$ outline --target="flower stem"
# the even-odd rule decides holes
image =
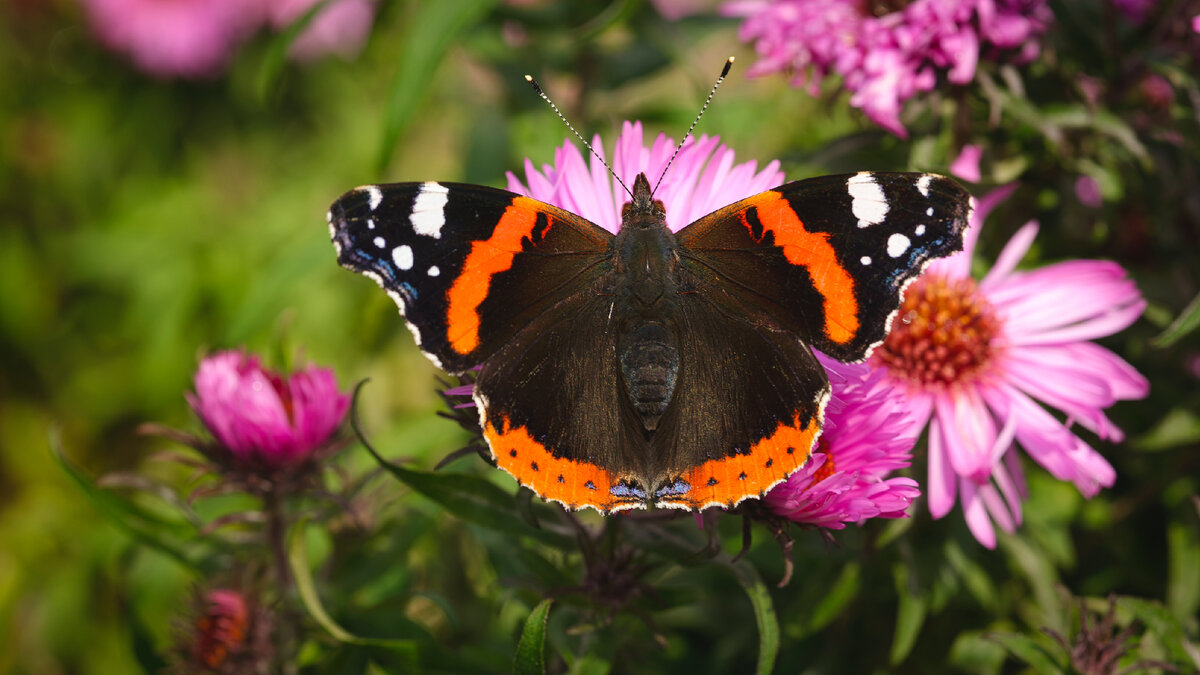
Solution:
[[[285,541],[287,526],[283,512],[282,503],[272,488],[264,497],[264,507],[267,517],[267,543],[270,549],[274,564],[278,583],[281,589],[290,589],[292,583]]]

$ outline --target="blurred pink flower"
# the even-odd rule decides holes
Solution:
[[[237,590],[215,589],[204,595],[202,612],[196,621],[194,641],[191,650],[195,663],[205,669],[216,671],[223,668],[245,645],[250,628],[250,613],[247,601]]]
[[[215,75],[225,67],[235,49],[261,25],[264,17],[262,3],[243,0],[82,0],[97,37],[110,49],[127,54],[140,69],[153,75],[167,77],[201,78]]]
[[[792,73],[792,84],[818,95],[821,81],[830,74],[840,75],[852,106],[862,109],[871,120],[900,137],[908,135],[899,118],[905,102],[920,92],[933,90],[941,74],[954,86],[971,82],[981,55],[987,58],[1008,57],[1022,62],[1034,58],[1041,49],[1037,39],[1052,18],[1045,0],[916,0],[895,11],[876,16],[867,12],[876,5],[850,0],[734,0],[723,5],[720,13],[745,19],[738,33],[743,41],[754,42],[760,60],[749,71],[750,76],[780,72]]]
[[[1077,199],[1081,204],[1090,208],[1097,208],[1101,206],[1103,202],[1103,198],[1100,186],[1098,182],[1094,177],[1085,174],[1078,177],[1075,182],[1074,189]]]
[[[372,25],[376,8],[374,0],[331,0],[322,7],[292,44],[288,54],[300,61],[311,61],[333,52],[345,59],[352,59],[360,52]],[[269,22],[277,29],[282,29],[299,20],[321,0],[269,0]]]
[[[665,205],[667,224],[673,232],[723,206],[782,184],[785,180],[778,161],[771,161],[761,172],[754,161],[734,165],[734,151],[719,143],[719,137],[702,136],[687,141],[654,196]],[[614,233],[619,229],[621,208],[630,197],[594,156],[585,164],[582,153],[570,139],[556,151],[553,165],[544,165],[539,172],[530,159],[525,160],[525,184],[512,172],[508,173],[508,189],[574,212]],[[653,187],[675,148],[676,142],[660,133],[648,148],[644,143],[641,123],[625,121],[616,143],[611,164],[614,172],[630,187],[639,172],[645,172]],[[601,155],[605,154],[601,139],[597,134],[591,144]]]
[[[719,0],[651,0],[651,4],[662,17],[670,21],[676,21],[686,17],[704,12],[710,12],[717,7]]]
[[[1102,412],[1117,401],[1145,397],[1148,381],[1117,355],[1089,341],[1124,329],[1139,317],[1146,303],[1123,269],[1113,262],[1088,260],[1067,261],[1028,271],[1015,269],[1037,235],[1037,223],[1029,222],[1008,242],[990,271],[979,282],[970,277],[971,257],[985,217],[1015,186],[995,190],[977,203],[962,253],[934,262],[909,290],[889,337],[870,359],[871,364],[885,369],[892,383],[907,395],[910,412],[921,426],[929,424],[928,484],[924,486],[932,516],[943,518],[959,499],[969,528],[978,541],[989,548],[996,544],[994,525],[1009,533],[1020,523],[1024,480],[1018,456],[1011,450],[1014,441],[1057,479],[1071,481],[1088,498],[1117,478],[1111,464],[1070,430],[1075,423],[1107,440],[1120,441],[1124,435]],[[1064,424],[1040,404],[1057,409],[1067,416]]]
[[[1157,0],[1113,0],[1113,3],[1117,10],[1127,19],[1136,23],[1140,23],[1144,21],[1147,16],[1157,3]]]
[[[980,162],[983,150],[982,146],[972,144],[968,144],[963,146],[957,158],[951,163],[949,170],[951,174],[967,182],[977,183],[981,180]]]
[[[332,370],[312,367],[285,376],[261,367],[258,358],[239,351],[225,351],[206,358],[201,363],[195,377],[195,395],[187,394],[188,401],[223,449],[240,465],[273,469],[296,466],[312,456],[331,436],[341,423],[348,409],[350,398],[339,390]]]
[[[907,508],[921,494],[916,481],[905,477],[887,477],[891,472],[909,466],[920,426],[904,412],[905,397],[887,381],[884,373],[861,364],[848,365],[820,357],[833,385],[833,394],[826,411],[825,427],[810,461],[767,494],[763,502],[774,512],[796,522],[833,529],[843,529],[847,523],[861,524],[872,517],[893,518],[907,517]]]

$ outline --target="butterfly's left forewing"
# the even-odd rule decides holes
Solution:
[[[811,346],[841,361],[862,361],[885,337],[905,287],[934,259],[961,250],[970,211],[969,194],[953,180],[933,174],[864,172],[796,181],[732,204],[699,220],[677,233],[684,267],[704,280],[704,286],[716,302],[749,309],[804,338]]]
[[[501,190],[466,184],[428,182],[372,185],[350,190],[333,204],[328,215],[332,237],[341,265],[374,279],[396,301],[423,352],[448,372],[461,373],[480,364],[517,334],[546,315],[561,299],[584,292],[598,278],[609,259],[607,249],[613,235],[584,219],[551,205]]]
[[[680,231],[677,238],[683,288],[678,300],[683,352],[677,388],[653,450],[680,479],[654,497],[659,505],[695,509],[716,505],[733,506],[746,497],[759,496],[804,464],[819,436],[830,385],[810,346],[842,361],[860,361],[885,338],[904,289],[932,259],[960,250],[970,208],[968,194],[952,180],[928,174],[863,173],[797,181],[749,198],[712,213]]]

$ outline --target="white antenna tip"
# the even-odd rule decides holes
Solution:
[[[735,58],[734,56],[730,56],[727,61],[727,62],[731,64],[735,62]]]
[[[527,73],[524,77],[528,83],[533,81],[533,79],[532,75],[528,74]]]

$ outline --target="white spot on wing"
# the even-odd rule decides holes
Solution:
[[[374,237],[373,243],[379,248],[384,248],[386,245],[386,240],[382,237]]]
[[[374,220],[369,218],[368,220],[367,218],[367,223],[368,229],[372,230],[375,229],[376,225],[374,221]]]
[[[917,188],[922,196],[928,197],[929,193],[929,187],[934,177],[932,174],[925,174],[920,177],[917,182]]]
[[[413,203],[412,211],[409,218],[414,231],[418,234],[435,238],[440,238],[441,230],[445,223],[444,208],[448,201],[448,189],[435,182],[426,182],[419,188]]]
[[[383,196],[382,190],[378,186],[370,185],[360,188],[368,193],[369,200],[368,205],[371,211],[374,211],[381,203]]]
[[[931,206],[926,209],[926,215],[930,217],[934,216],[934,208]]]
[[[925,233],[926,229],[925,224],[918,224],[914,231],[914,234],[919,237]]]
[[[392,250],[392,255],[393,261],[399,269],[406,271],[412,268],[414,260],[412,247],[405,245],[401,245]]]
[[[852,200],[852,210],[860,228],[880,223],[885,219],[889,209],[887,201],[882,189],[876,181],[872,173],[868,172],[861,172],[847,180],[847,188]]]
[[[868,256],[862,256],[860,259],[860,263],[863,265],[870,265],[872,261],[872,259]]]
[[[326,212],[326,219],[328,224],[332,224],[333,218],[331,210]]]
[[[438,266],[431,266],[427,271],[428,276],[432,277],[436,277],[440,275],[440,270]]]
[[[910,245],[910,241],[908,237],[899,233],[894,233],[889,238],[887,242],[887,252],[890,257],[896,258],[904,254],[908,249]]]

